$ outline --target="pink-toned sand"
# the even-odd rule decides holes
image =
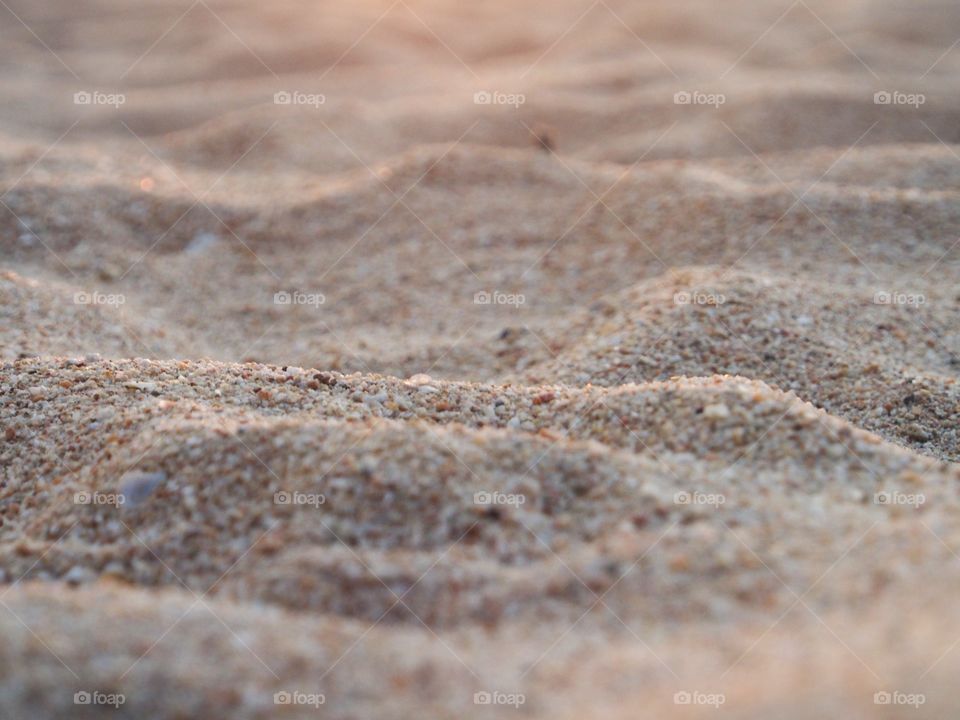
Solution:
[[[960,620],[952,601],[960,580],[960,390],[960,105],[953,86],[960,67],[960,7],[946,2],[771,0],[530,1],[150,2],[0,0],[0,648],[0,716],[172,718],[951,718],[959,712]]]

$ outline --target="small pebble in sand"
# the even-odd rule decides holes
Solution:
[[[124,506],[129,507],[136,507],[144,502],[153,493],[155,489],[167,479],[167,474],[163,472],[137,472],[126,473],[121,481],[119,490],[124,499]]]
[[[716,420],[729,418],[730,414],[729,408],[724,403],[718,403],[714,404],[711,404],[704,407],[703,416],[706,418]]]
[[[71,585],[78,585],[87,583],[95,579],[96,575],[90,568],[82,566],[73,566],[63,577],[64,581]]]

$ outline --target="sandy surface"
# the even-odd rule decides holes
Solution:
[[[570,1],[143,2],[0,2],[0,668],[0,717],[663,718],[943,718],[958,714],[960,622],[952,600],[960,582],[960,203],[959,6],[896,0]]]

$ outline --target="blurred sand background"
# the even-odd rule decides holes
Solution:
[[[957,714],[960,625],[951,597],[960,583],[959,460],[960,278],[960,6],[939,0],[781,0],[327,1],[0,0],[0,653],[0,714],[4,717],[289,717],[940,718]],[[75,704],[75,693],[122,693],[119,708]],[[323,695],[323,705],[275,704],[276,692]]]

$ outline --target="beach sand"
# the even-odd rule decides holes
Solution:
[[[953,87],[960,68],[960,5],[896,0],[564,1],[149,2],[6,0],[0,3],[0,630],[0,717],[238,718],[944,718],[960,712],[953,684],[960,667],[960,617],[952,606],[960,580],[960,102]]]

